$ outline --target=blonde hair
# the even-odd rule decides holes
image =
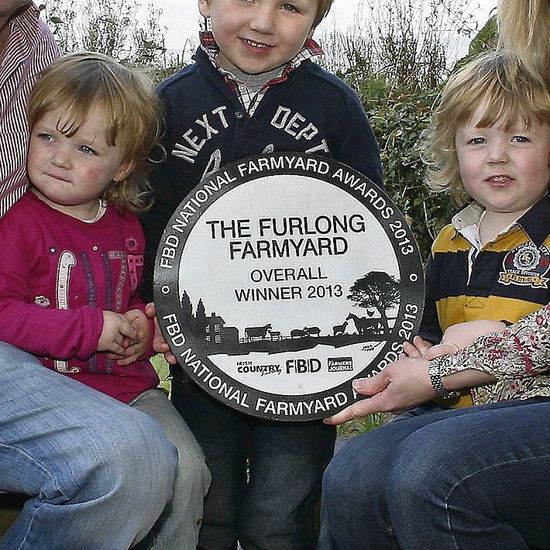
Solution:
[[[550,0],[499,0],[498,8],[499,38],[502,46],[516,53],[523,61],[529,70],[542,75],[550,86]]]
[[[506,130],[519,121],[524,122],[527,128],[535,122],[550,124],[550,94],[547,87],[539,78],[526,68],[517,55],[504,49],[480,55],[449,78],[443,89],[438,106],[434,112],[425,136],[423,156],[427,167],[427,182],[432,191],[448,191],[457,204],[463,204],[469,197],[465,194],[460,176],[456,148],[456,133],[459,126],[467,123],[480,105],[485,104],[485,110],[477,127],[489,127],[499,123]]]
[[[85,121],[93,108],[100,107],[104,117],[106,143],[120,147],[123,162],[130,162],[134,165],[131,173],[123,180],[109,184],[101,197],[114,204],[118,209],[141,213],[151,206],[151,189],[146,177],[153,166],[149,156],[154,148],[159,147],[160,157],[165,153],[159,143],[162,120],[162,107],[151,81],[141,72],[125,67],[104,54],[84,52],[67,55],[53,63],[43,74],[35,86],[29,98],[28,115],[30,129],[48,112],[59,109],[65,114],[58,122],[58,130],[68,136],[74,135]]]

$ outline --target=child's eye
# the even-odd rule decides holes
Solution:
[[[513,142],[522,143],[528,143],[529,141],[530,140],[526,137],[521,135],[515,135],[517,136],[513,136],[511,141]]]
[[[41,140],[45,141],[49,141],[53,140],[53,139],[52,135],[45,132],[41,132],[37,134],[37,137]]]
[[[94,150],[88,146],[84,145],[81,145],[79,148],[80,151],[86,154],[92,155],[96,155],[97,154],[95,150]]]
[[[476,137],[469,140],[468,143],[474,145],[480,145],[486,143],[485,138],[480,137]]]
[[[296,12],[299,10],[294,5],[287,3],[286,3],[282,5],[282,7],[285,11]]]

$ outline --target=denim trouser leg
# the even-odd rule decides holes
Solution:
[[[294,550],[316,548],[315,526],[322,473],[333,453],[336,430],[319,422],[303,423],[270,422],[242,414],[218,402],[197,387],[179,383],[173,387],[173,401],[186,420],[204,451],[212,476],[212,483],[205,502],[205,519],[200,535],[199,548],[206,550],[225,550],[236,548],[237,539],[245,550]],[[249,463],[249,478],[247,482],[247,467]]]
[[[338,453],[325,474],[323,513],[324,528],[322,548],[423,550],[427,548],[462,550],[522,550],[532,546],[549,548],[550,537],[550,400],[510,402],[423,415],[395,421],[352,441]]]
[[[96,550],[123,550],[146,534],[160,514],[171,495],[177,456],[174,447],[166,440],[159,425],[148,416],[66,377],[45,368],[29,355],[0,342],[0,489],[27,494],[31,497],[0,543],[1,549]]]
[[[154,418],[161,426],[166,436],[178,451],[178,461],[173,496],[152,531],[151,536],[139,546],[157,550],[196,549],[203,513],[203,503],[210,484],[210,473],[206,465],[204,455],[195,438],[186,424],[164,393],[158,390],[149,390],[137,397],[130,405]]]

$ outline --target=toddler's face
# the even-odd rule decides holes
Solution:
[[[317,0],[294,0],[290,2],[284,2],[280,0],[199,0],[199,8],[202,15],[211,18],[211,24],[214,37],[220,49],[217,59],[222,67],[227,68],[235,67],[248,74],[257,74],[269,71],[285,64],[299,52],[310,35],[317,11]]]
[[[98,199],[110,182],[124,179],[130,171],[131,165],[122,161],[122,150],[116,145],[110,145],[106,139],[106,126],[101,110],[97,107],[90,111],[89,116],[75,133],[70,137],[61,132],[66,116],[62,109],[50,111],[37,121],[32,129],[27,162],[28,173],[36,194],[53,208],[81,219],[88,219],[93,217],[97,211]]]
[[[501,123],[485,128],[476,127],[485,112],[482,104],[474,113],[469,121],[456,130],[456,148],[461,179],[466,192],[489,211],[521,214],[546,194],[550,180],[550,126],[535,122],[527,129],[523,121],[519,121],[508,130],[503,130]]]

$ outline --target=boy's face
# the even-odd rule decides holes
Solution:
[[[31,133],[27,163],[29,178],[38,197],[57,210],[81,219],[88,219],[94,216],[97,211],[98,199],[111,181],[119,181],[125,178],[130,170],[129,164],[123,162],[121,148],[116,145],[109,145],[106,140],[106,127],[101,109],[97,107],[89,112],[89,116],[75,133],[70,137],[60,132],[57,128],[62,125],[66,115],[62,109],[55,110],[48,112],[34,124]]]
[[[484,128],[475,127],[485,112],[483,104],[474,113],[469,122],[458,127],[456,134],[456,148],[461,179],[465,190],[472,198],[491,212],[521,214],[546,194],[550,180],[550,126],[534,122],[527,131],[523,122],[519,121],[508,130],[503,130],[499,124]]]
[[[293,0],[289,2],[278,0],[198,0],[200,13],[204,16],[211,18],[211,24],[214,37],[220,49],[217,60],[222,67],[229,69],[233,66],[248,74],[257,74],[272,70],[288,62],[301,50],[307,38],[311,35],[313,22],[317,12],[317,0]]]

